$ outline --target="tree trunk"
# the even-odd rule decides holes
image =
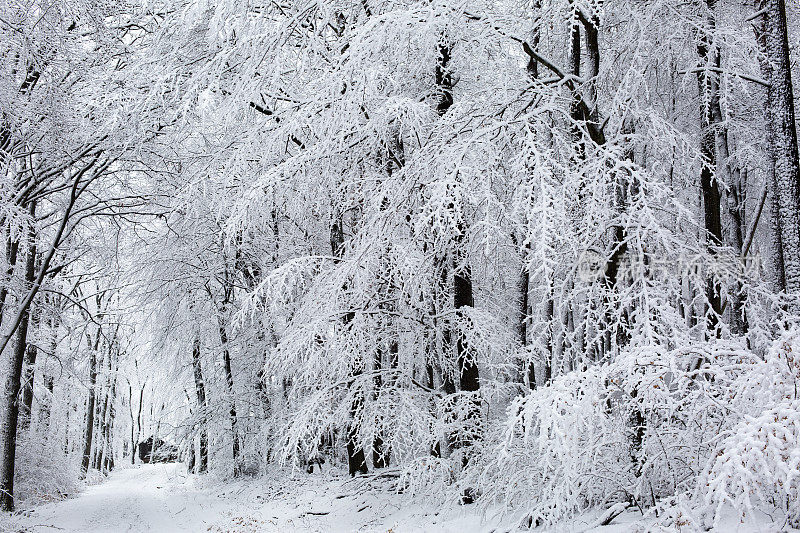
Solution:
[[[19,428],[24,431],[30,428],[32,412],[35,372],[35,368],[38,352],[38,348],[36,344],[31,342],[27,342],[23,370],[22,393],[22,403],[21,407]],[[30,310],[30,321],[33,327],[34,331],[38,329],[41,309],[31,303]],[[36,256],[35,231],[32,225],[29,230],[29,239],[31,248],[29,252]],[[34,262],[34,270],[31,271],[31,276],[30,283],[33,283],[33,273],[35,269],[35,259]],[[31,208],[31,215],[35,211]]]
[[[800,291],[800,173],[789,45],[785,4],[785,0],[757,0],[757,8],[762,12],[759,42],[765,57],[762,68],[769,84],[766,107],[769,133],[768,138],[771,179],[769,183],[773,197],[773,220],[776,242],[780,259],[777,263],[777,287],[795,295]],[[795,298],[791,310],[796,313],[800,311],[800,302]]]
[[[13,491],[17,434],[19,411],[19,399],[23,362],[25,354],[29,321],[29,308],[25,307],[23,311],[16,333],[15,345],[12,351],[4,391],[2,421],[2,429],[0,433],[0,460],[2,464],[0,471],[0,508],[4,511],[13,511],[14,507]],[[34,241],[30,240],[25,267],[25,281],[24,290],[29,291],[34,281],[36,252]],[[29,210],[31,216],[35,216],[35,203],[30,203]]]
[[[105,420],[103,433],[104,437],[104,449],[102,465],[103,470],[107,473],[114,469],[113,444],[112,436],[115,417],[115,408],[114,404],[116,399],[116,376],[118,368],[118,352],[115,358],[114,367],[112,370],[110,391],[108,399],[107,416]]]
[[[716,0],[706,0],[707,14],[707,26],[698,46],[698,53],[702,63],[700,67],[703,71],[698,74],[698,81],[704,105],[701,118],[702,152],[708,164],[703,170],[704,174],[714,172],[713,183],[709,183],[708,177],[701,174],[706,225],[706,229],[712,237],[709,244],[713,247],[725,242],[738,256],[742,256],[742,225],[740,199],[741,185],[735,182],[734,178],[737,174],[731,168],[728,134],[721,105],[721,95],[719,70],[721,66],[720,51],[713,41],[713,33],[716,28]],[[735,283],[729,293],[731,305],[730,320],[731,331],[738,334],[745,332],[744,305],[741,284]],[[709,295],[713,295],[712,309],[717,315],[724,309],[719,292],[720,286],[709,283]],[[724,213],[721,204],[720,184],[724,184],[726,196]],[[717,317],[711,316],[709,326],[713,329]],[[712,204],[716,201],[721,205],[705,207],[707,202]],[[713,137],[713,156],[710,144]]]
[[[130,445],[131,461],[131,465],[135,465],[136,449],[136,439],[134,431],[135,420],[133,412],[132,397],[133,390],[129,380],[129,390],[128,403],[130,418]]]
[[[715,168],[717,163],[712,112],[708,100],[714,92],[712,77],[707,75],[707,71],[698,72],[698,87],[701,100],[700,117],[701,132],[700,149],[703,161],[700,173],[700,183],[704,214],[704,227],[706,231],[708,253],[712,258],[716,257],[718,248],[722,245],[723,240],[721,214],[721,196],[718,182],[715,176]],[[715,337],[719,335],[718,323],[722,310],[721,285],[712,276],[707,280],[706,297],[710,308],[706,314],[707,328]],[[712,68],[718,68],[719,58],[707,34],[703,34],[697,47],[699,56],[703,66],[712,63]]]
[[[96,352],[101,334],[100,330],[97,331],[97,338],[92,348],[90,345],[89,356],[89,376],[88,395],[86,411],[86,423],[83,440],[83,449],[81,467],[81,473],[84,478],[89,469],[91,456],[95,418],[95,391],[97,376],[97,369]]]
[[[101,467],[103,448],[104,450],[103,427],[105,420],[107,406],[108,392],[108,374],[103,371],[104,377],[98,387],[98,397],[95,402],[96,408],[95,417],[94,440],[92,454],[91,467],[99,471]],[[110,362],[110,354],[104,354],[104,358],[98,364],[99,368],[104,369],[106,362]]]
[[[43,374],[43,381],[46,392],[40,407],[38,421],[39,419],[39,431],[45,440],[48,437],[51,419],[51,414],[54,390],[54,377],[48,374]]]
[[[456,311],[474,306],[471,270],[464,248],[464,229],[462,221],[453,242],[455,251],[453,265],[453,306]],[[453,105],[453,82],[450,64],[451,54],[451,44],[444,35],[439,39],[437,63],[435,70],[435,80],[439,95],[437,106],[437,114],[442,118]],[[456,361],[456,368],[459,374],[459,384],[462,392],[477,392],[479,388],[479,370],[474,355],[462,336],[458,335],[455,343]],[[450,440],[454,448],[468,447],[472,445],[474,436],[480,433],[481,421],[480,400],[476,396],[471,400],[466,422],[474,424],[474,433]],[[462,459],[465,465],[469,457],[466,453]],[[447,350],[452,338],[443,346]],[[445,392],[453,388],[445,386]]]
[[[364,400],[363,391],[357,390],[353,398],[350,408],[350,417],[346,429],[346,450],[348,461],[348,471],[351,476],[358,474],[366,474],[368,470],[364,450],[358,441],[358,427],[355,420],[362,408]],[[330,244],[333,255],[340,259],[344,252],[344,243],[343,222],[341,214],[336,214],[333,218],[330,233]],[[352,371],[350,383],[353,384],[363,372],[364,361],[359,358]],[[351,312],[346,312],[342,318],[342,323],[345,328],[352,322],[355,315]]]
[[[36,359],[38,350],[36,344],[28,342],[25,354],[22,393],[22,403],[20,417],[20,430],[25,430],[30,428],[32,409]]]
[[[9,285],[12,279],[17,259],[19,243],[18,240],[14,240],[9,236],[6,243],[6,260],[7,266],[5,274],[5,279],[0,287],[0,326],[3,322],[5,304],[9,291]]]
[[[54,386],[54,376],[49,373],[45,367],[43,374],[43,381],[46,392],[41,404],[39,414],[39,424],[44,438],[47,438],[50,426]],[[59,324],[59,320],[55,312],[49,320],[50,332],[49,355],[56,358],[56,352],[58,341],[57,332]]]
[[[108,361],[106,383],[102,412],[99,423],[100,435],[99,443],[96,458],[95,468],[108,473],[108,459],[111,453],[111,425],[113,417],[113,404],[115,397],[115,373],[113,368],[114,362],[114,350],[116,350],[116,333],[109,348],[107,360]]]
[[[200,451],[199,461],[196,466],[196,473],[200,474],[207,472],[208,458],[208,448],[206,422],[205,418],[207,415],[207,406],[204,381],[201,362],[201,347],[199,337],[196,337],[193,342],[192,362],[193,362],[194,377],[198,408],[200,415],[200,432],[199,439]]]
[[[232,444],[232,449],[235,477],[239,475],[239,458],[240,446],[237,428],[237,413],[235,399],[235,392],[230,353],[228,345],[227,326],[223,314],[226,308],[223,308],[218,316],[218,326],[223,358],[223,365],[226,381],[227,390],[230,404],[229,416],[231,424]]]

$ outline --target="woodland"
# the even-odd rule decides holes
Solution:
[[[800,104],[800,4],[788,0],[0,0],[0,508],[5,519],[48,502],[77,497],[87,485],[147,462],[178,461],[189,475],[223,486],[266,477],[360,479],[362,490],[388,490],[407,505],[431,500],[463,509],[499,510],[516,530],[558,530],[571,519],[595,512],[601,526],[632,512],[650,521],[640,531],[725,531],[725,519],[776,530],[800,527],[800,179],[796,112]]]

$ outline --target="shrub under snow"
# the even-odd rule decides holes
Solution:
[[[550,384],[518,398],[508,407],[506,422],[492,432],[493,445],[472,470],[473,481],[485,489],[487,504],[501,502],[508,508],[523,510],[531,524],[556,522],[594,508],[609,508],[614,502],[627,501],[642,508],[660,509],[662,522],[674,500],[703,513],[712,513],[717,525],[724,511],[733,507],[743,520],[757,512],[776,508],[784,512],[794,525],[800,516],[800,404],[795,389],[799,369],[794,357],[800,347],[797,337],[790,335],[775,344],[765,361],[738,345],[719,342],[672,350],[650,347],[629,350],[614,361],[555,377]]]

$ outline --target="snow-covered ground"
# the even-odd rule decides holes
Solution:
[[[185,532],[235,533],[278,532],[312,532],[457,533],[507,532],[518,531],[519,517],[482,512],[473,505],[441,507],[391,492],[366,488],[363,480],[325,475],[302,475],[272,479],[260,478],[221,482],[212,477],[202,478],[187,474],[183,464],[155,464],[117,469],[104,482],[90,486],[73,498],[40,506],[17,515],[12,524],[2,524],[10,531],[32,533],[59,532],[77,533],[134,532],[159,533]],[[662,531],[636,513],[625,513],[608,526],[592,528],[593,517],[583,517],[549,531],[612,533]],[[791,531],[766,522],[761,526],[733,521],[726,521],[724,532]]]
[[[188,531],[208,531],[214,533],[289,531],[329,532],[370,531],[424,531],[447,532],[487,531],[494,528],[483,522],[477,511],[463,508],[437,514],[435,510],[403,505],[408,499],[393,494],[372,492],[363,496],[354,493],[352,486],[347,480],[308,476],[292,480],[291,486],[282,487],[262,479],[248,479],[224,484],[187,475],[183,464],[157,464],[121,469],[112,473],[106,481],[89,487],[74,498],[41,506],[22,515],[16,525],[31,533],[62,531],[74,533],[125,532],[161,533]]]

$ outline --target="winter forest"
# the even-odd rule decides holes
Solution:
[[[791,531],[800,523],[800,179],[796,113],[800,105],[800,4],[786,0],[0,0],[0,530],[33,531]]]

